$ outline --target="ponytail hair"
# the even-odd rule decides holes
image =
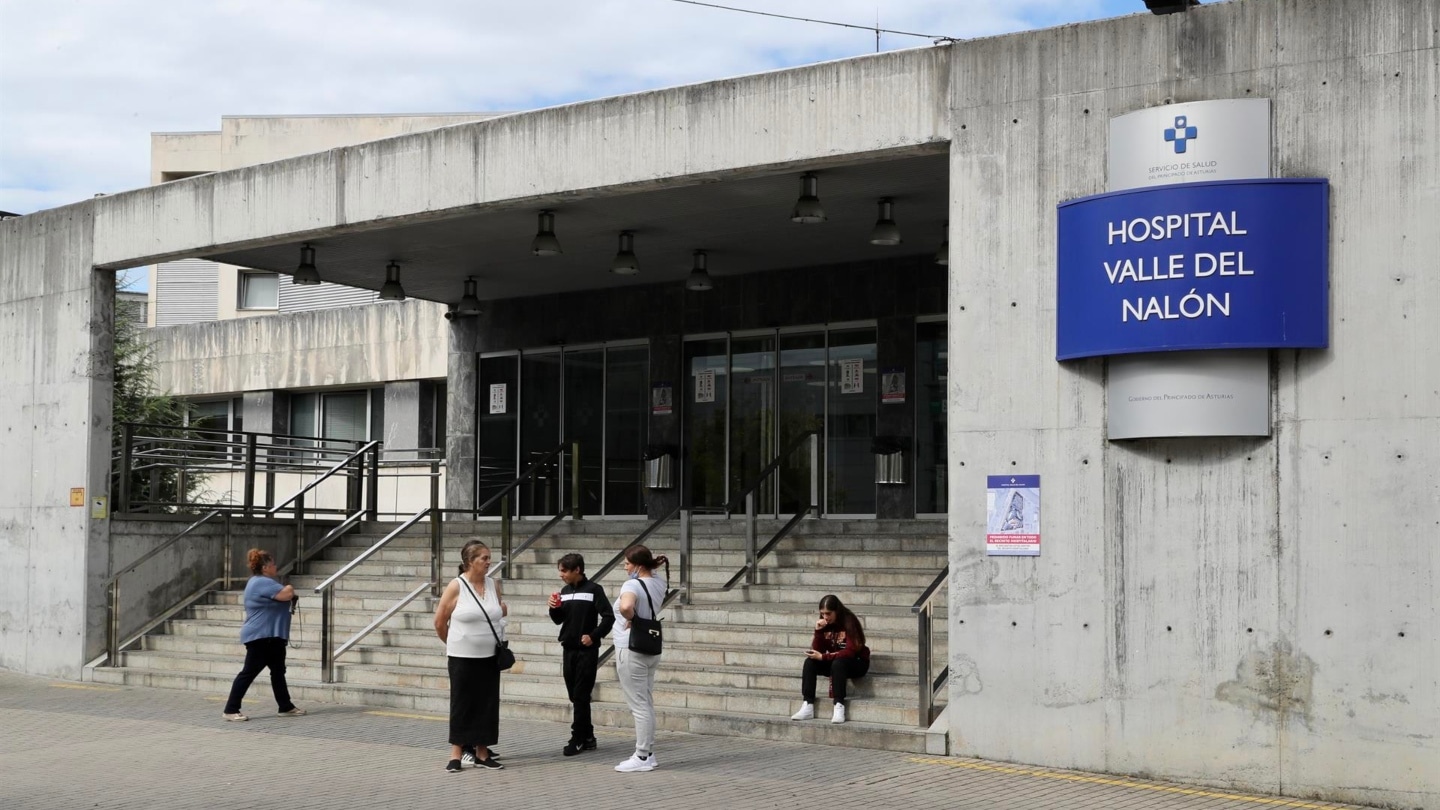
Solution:
[[[632,564],[651,572],[656,568],[664,565],[667,582],[670,577],[668,566],[668,558],[664,555],[655,556],[645,545],[638,544],[628,548],[625,552],[625,559]]]
[[[489,547],[483,542],[479,540],[471,540],[462,547],[461,554],[461,561],[458,567],[458,574],[463,575],[470,566],[474,559],[479,556],[482,550],[489,551]]]

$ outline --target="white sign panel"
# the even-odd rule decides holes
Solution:
[[[860,358],[853,359],[843,359],[839,361],[840,382],[840,394],[854,394],[863,393],[863,362]]]
[[[1113,191],[1175,183],[1260,178],[1270,177],[1270,103],[1268,99],[1234,99],[1183,103],[1141,110],[1111,119],[1108,190]]]
[[[489,414],[494,415],[499,414],[503,414],[507,412],[507,384],[500,383],[489,385]]]
[[[1266,436],[1270,433],[1269,372],[1268,352],[1187,352],[1183,358],[1153,354],[1110,357],[1107,388],[1108,438],[1117,439],[1165,436]]]
[[[695,394],[695,403],[711,403],[715,401],[715,372],[712,368],[696,373]]]

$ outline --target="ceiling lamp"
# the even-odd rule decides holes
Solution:
[[[386,265],[386,279],[379,292],[379,298],[383,300],[400,301],[405,300],[406,296],[399,279],[400,269],[399,264],[393,261]]]
[[[826,221],[826,216],[817,195],[818,181],[817,176],[812,172],[806,172],[801,179],[801,193],[795,204],[791,217],[791,222],[806,224],[818,224]]]
[[[480,315],[481,311],[481,305],[476,293],[477,283],[472,275],[464,283],[464,293],[454,310],[454,315],[467,317]]]
[[[949,265],[948,230],[949,223],[946,221],[942,242],[935,256],[935,263],[939,265]]]
[[[1157,15],[1188,11],[1192,7],[1200,5],[1199,0],[1144,0],[1147,8]]]
[[[902,241],[900,232],[893,218],[893,198],[886,197],[879,200],[879,217],[869,239],[870,243],[875,245],[890,246],[900,245]]]
[[[713,282],[707,271],[707,255],[705,251],[696,249],[693,253],[693,263],[692,270],[687,279],[685,285],[687,290],[696,291],[708,291],[713,289]]]
[[[560,243],[554,233],[554,213],[549,210],[542,210],[538,216],[539,221],[537,233],[532,242],[531,249],[533,255],[540,256],[553,256],[563,253]]]
[[[308,244],[304,244],[301,249],[301,260],[296,270],[292,275],[292,282],[297,285],[307,286],[321,284],[321,279],[315,264],[315,249]]]
[[[633,232],[627,230],[620,233],[619,238],[619,247],[616,255],[612,261],[610,268],[610,272],[621,275],[634,275],[640,272],[638,260],[633,250]]]

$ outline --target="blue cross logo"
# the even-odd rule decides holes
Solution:
[[[1174,127],[1165,129],[1164,134],[1166,142],[1174,142],[1174,150],[1176,154],[1185,154],[1188,140],[1197,138],[1198,132],[1197,127],[1187,125],[1187,116],[1175,116]]]

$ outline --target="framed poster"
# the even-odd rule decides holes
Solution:
[[[906,375],[904,371],[899,369],[888,369],[881,373],[881,404],[903,404],[906,400]]]
[[[652,415],[671,415],[673,411],[673,391],[671,383],[663,382],[652,385]]]
[[[1040,556],[1040,477],[1036,475],[1011,475],[1007,476],[987,476],[986,512],[987,516],[986,550],[989,556]]]
[[[503,383],[498,383],[489,385],[489,414],[493,415],[500,414],[505,414],[507,411],[507,384]]]
[[[713,403],[715,399],[715,370],[707,369],[696,373],[695,403]]]
[[[840,377],[840,394],[856,394],[863,393],[863,361],[858,358],[840,360],[838,364]]]

